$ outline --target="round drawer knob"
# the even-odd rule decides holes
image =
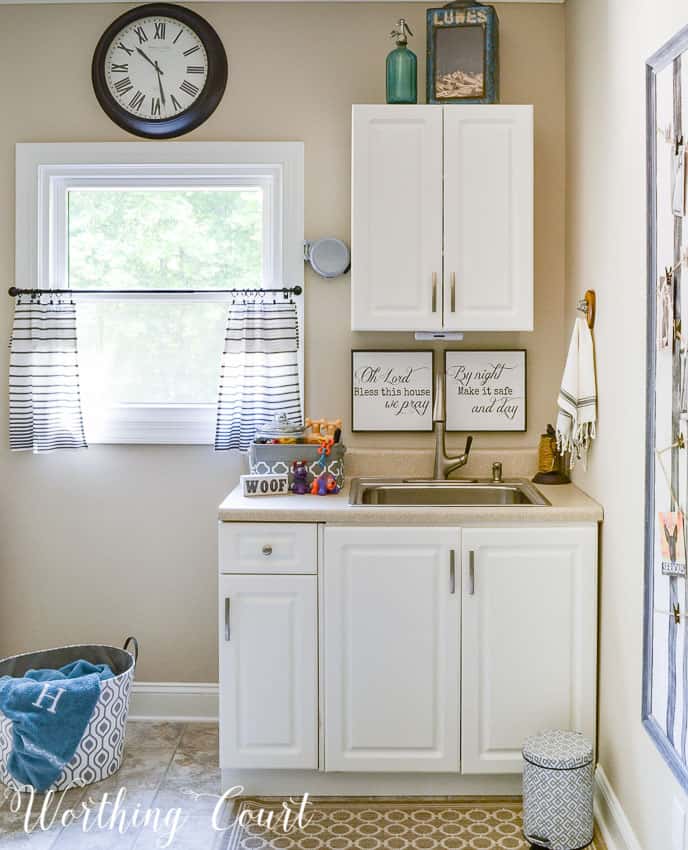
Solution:
[[[272,546],[268,544],[267,544],[262,547],[262,554],[267,557],[271,555],[273,551]]]

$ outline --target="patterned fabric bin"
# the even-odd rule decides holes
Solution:
[[[264,475],[275,474],[288,474],[290,486],[293,482],[292,464],[296,461],[305,461],[308,465],[308,481],[309,485],[323,471],[319,462],[320,456],[318,452],[319,446],[314,444],[260,444],[252,443],[249,449],[249,457],[250,473]],[[326,457],[325,471],[333,475],[340,489],[344,484],[344,458],[346,450],[344,444],[338,443],[331,447],[330,455]]]
[[[102,645],[78,645],[40,651],[0,659],[0,676],[21,677],[30,668],[45,668],[56,669],[81,658],[95,664],[108,663],[115,676],[100,683],[101,693],[90,720],[73,758],[64,768],[59,778],[49,790],[61,791],[74,787],[81,787],[107,778],[117,772],[122,761],[130,695],[138,652],[138,644],[134,638],[127,638],[123,649]],[[29,786],[19,784],[6,769],[12,749],[12,722],[0,711],[0,781],[14,790],[29,791]],[[131,643],[134,648],[133,653],[127,648]]]
[[[580,733],[556,730],[550,730],[527,739],[523,748],[524,767],[523,784],[523,821],[525,838],[533,845],[551,850],[579,850],[589,845],[593,839],[593,747],[591,742]]]

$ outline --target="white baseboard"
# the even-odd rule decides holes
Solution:
[[[162,720],[182,722],[217,722],[219,714],[219,685],[214,683],[134,682],[129,715],[129,720]]]
[[[608,850],[643,850],[617,797],[602,767],[598,765],[595,777],[595,817],[599,828]]]

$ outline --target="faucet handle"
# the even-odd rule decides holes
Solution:
[[[464,454],[467,455],[469,454],[473,440],[473,436],[469,435],[466,440]]]

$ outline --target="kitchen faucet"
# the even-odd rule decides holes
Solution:
[[[435,453],[433,479],[438,480],[446,480],[452,471],[463,466],[467,463],[473,437],[469,435],[466,440],[464,452],[459,456],[448,456],[446,447],[445,432],[446,417],[445,408],[445,387],[446,377],[440,352],[434,355],[435,377],[435,396],[433,412],[433,429],[435,437]]]

